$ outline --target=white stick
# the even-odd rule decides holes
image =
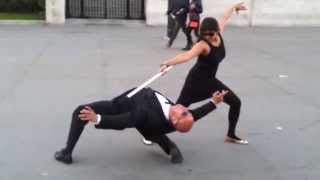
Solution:
[[[167,67],[164,71],[165,72],[160,72],[155,75],[148,80],[132,91],[126,96],[129,98],[130,98],[142,89],[148,85],[161,76],[165,73],[169,71],[172,67],[173,66],[171,66]]]

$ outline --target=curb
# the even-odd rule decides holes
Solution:
[[[41,24],[46,24],[46,21],[44,20],[0,20],[0,25],[32,25],[39,24],[43,25]]]
[[[132,20],[112,19],[67,19],[64,24],[58,24],[61,25],[115,25],[132,26],[136,26],[147,25],[145,21],[143,20]],[[57,25],[48,23],[44,20],[0,20],[0,25]]]

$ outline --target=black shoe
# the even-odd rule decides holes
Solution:
[[[66,153],[62,150],[58,151],[57,151],[54,156],[56,160],[66,164],[71,164],[72,162],[72,158],[71,154]]]
[[[181,164],[183,161],[183,157],[180,151],[177,147],[173,147],[170,149],[171,161],[173,164]]]
[[[182,48],[182,50],[187,51],[191,49],[193,47],[191,46],[193,45],[190,44],[186,45],[186,47]]]

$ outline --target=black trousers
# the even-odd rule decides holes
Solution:
[[[189,89],[184,88],[181,93],[176,103],[181,104],[187,107],[191,105],[190,104],[198,102],[207,99],[211,97],[213,92],[218,91],[225,90],[229,90],[228,94],[226,94],[224,98],[224,102],[229,105],[229,109],[228,118],[229,122],[228,131],[227,135],[231,137],[236,137],[235,132],[237,123],[239,118],[241,106],[241,101],[239,98],[231,89],[218,79],[214,78],[208,85],[207,87],[201,87],[201,85]],[[196,88],[205,90],[202,92],[198,92],[194,89]]]
[[[84,129],[88,122],[80,120],[79,116],[80,112],[85,106],[89,106],[98,114],[102,114],[107,117],[108,121],[106,129],[122,130],[126,128],[133,128],[135,123],[130,120],[126,120],[125,116],[130,116],[130,111],[124,106],[120,103],[112,101],[99,101],[92,103],[78,106],[74,111],[72,115],[72,118],[65,149],[64,150],[65,153],[72,153],[76,144],[78,141]],[[154,142],[158,143],[161,148],[169,155],[170,148],[176,147],[175,143],[170,140],[166,135],[161,135],[156,137],[150,137],[146,138]]]
[[[190,45],[192,45],[192,39],[191,34],[187,32],[186,21],[187,20],[182,20],[182,19],[177,17],[174,21],[173,30],[172,28],[171,34],[168,45],[171,46],[176,38],[178,34],[180,29],[182,29],[182,30],[186,37],[187,41],[187,46]]]
[[[170,39],[172,36],[173,29],[174,27],[176,22],[175,21],[169,14],[168,17],[167,22],[168,20],[167,25],[167,37]]]
[[[195,38],[199,39],[200,35],[199,37],[199,28],[200,27],[196,28],[187,27],[187,33],[190,38],[192,43],[193,43],[192,36],[191,34],[193,30],[195,36],[197,37]]]

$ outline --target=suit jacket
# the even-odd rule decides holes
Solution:
[[[191,2],[195,4],[195,9],[194,10],[197,14],[201,14],[203,12],[202,1],[203,0],[194,0]]]
[[[189,4],[189,0],[169,0],[168,3],[168,13],[175,13],[181,9],[182,9],[186,10],[183,12],[187,13],[188,12]]]
[[[176,16],[178,21],[182,23],[185,23],[187,19],[187,14],[189,11],[189,0],[169,0],[168,3],[168,7],[167,14],[169,15],[171,13]],[[179,15],[178,13],[179,11]],[[181,10],[183,11],[180,11]]]
[[[123,128],[134,127],[146,138],[153,137],[173,132],[176,130],[171,123],[171,121],[166,119],[163,112],[161,105],[158,99],[155,94],[155,92],[160,93],[150,88],[144,88],[132,97],[128,99],[126,96],[132,89],[115,98],[112,100],[113,104],[116,108],[118,113],[124,115],[117,119],[117,123],[121,123]],[[204,116],[216,108],[213,103],[209,102],[198,108],[194,110],[189,111],[193,114],[195,120],[197,120]],[[102,114],[102,118],[100,124],[95,127],[99,128],[107,128],[110,122],[110,118],[105,118]],[[171,104],[173,103],[168,99]]]

